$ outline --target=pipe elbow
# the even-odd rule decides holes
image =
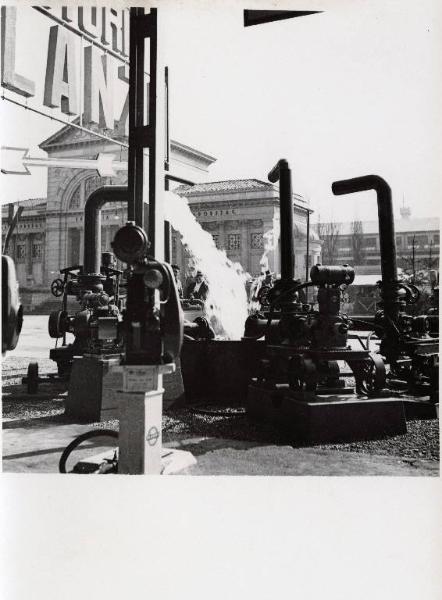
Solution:
[[[99,188],[92,192],[88,197],[85,203],[84,212],[84,271],[87,273],[100,273],[100,268],[101,235],[100,224],[102,207],[109,202],[127,202],[128,190],[127,186],[119,186],[107,185]]]
[[[105,185],[97,189],[90,194],[85,203],[85,212],[99,210],[105,203],[109,202],[127,201],[128,186],[123,186]]]
[[[289,165],[287,159],[283,158],[284,159],[280,159],[277,163],[271,170],[268,174],[268,178],[270,182],[275,183],[279,180],[280,176],[280,171],[283,170],[289,170]]]
[[[391,194],[391,189],[388,183],[381,177],[377,175],[367,175],[359,177],[343,180],[333,182],[332,187],[332,191],[334,195],[341,195],[371,190],[376,191],[377,195],[380,196],[387,194]]]

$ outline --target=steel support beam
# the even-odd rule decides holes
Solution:
[[[161,109],[164,96],[164,91],[158,77],[160,70],[158,62],[158,18],[157,9],[153,7],[147,15],[142,7],[130,8],[129,88],[129,140],[128,163],[128,219],[143,227],[145,223],[143,191],[146,187],[145,170],[148,174],[148,207],[147,232],[150,243],[150,254],[161,261],[164,250],[162,246],[163,236],[162,208],[159,199],[162,192],[165,166],[164,155],[165,133]],[[149,84],[147,89],[145,57],[149,57]],[[145,169],[145,160],[148,160],[148,170]],[[144,47],[148,42],[148,48]]]

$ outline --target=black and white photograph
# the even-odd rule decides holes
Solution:
[[[126,485],[163,486],[171,479],[178,499],[185,486],[235,485],[244,482],[295,486],[361,482],[372,492],[381,481],[414,482],[419,490],[440,477],[439,422],[439,280],[442,125],[442,9],[435,0],[251,1],[165,0],[161,2],[32,6],[29,2],[1,4],[1,22],[2,385],[2,472],[17,483],[50,475],[65,489]],[[427,599],[437,598],[435,573],[429,568]],[[370,598],[403,598],[385,590]],[[346,590],[340,598],[369,598]],[[303,600],[323,595],[299,594]],[[80,475],[112,475],[105,479]]]
[[[382,6],[309,11],[187,8],[170,3],[162,9],[2,6],[2,71],[3,417],[3,468],[4,472],[235,475],[439,475],[438,352],[439,234],[436,126],[434,36],[426,7],[388,3]]]

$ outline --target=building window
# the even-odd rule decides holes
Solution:
[[[26,245],[24,244],[17,244],[16,249],[16,258],[18,262],[24,262],[26,258]]]
[[[240,234],[228,234],[228,245],[227,249],[230,250],[239,250],[241,247],[241,239]]]
[[[346,249],[346,250],[350,248],[350,242],[349,238],[345,237],[339,237],[338,239],[337,237],[336,244],[337,248],[342,249]]]
[[[251,233],[251,249],[264,249],[264,244],[263,233],[257,232],[255,233]]]
[[[440,242],[440,234],[434,234],[433,237],[434,244],[439,244]]]
[[[423,246],[428,244],[428,236],[426,235],[416,235],[412,236],[408,236],[407,241],[409,247],[413,247],[413,239],[414,241],[415,248],[417,246]]]
[[[213,239],[216,247],[217,248],[219,249],[219,236],[220,238],[219,234],[212,234]]]
[[[32,246],[32,259],[36,262],[38,262],[42,260],[42,244],[40,243],[34,243]]]
[[[401,245],[402,247],[402,238],[398,236],[397,238],[396,236],[396,245],[400,247]]]
[[[68,231],[68,260],[69,266],[80,265],[80,229],[70,228]]]
[[[367,249],[376,249],[376,245],[377,239],[374,237],[368,237],[363,239],[363,247]]]

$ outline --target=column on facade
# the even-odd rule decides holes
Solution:
[[[65,255],[67,244],[67,232],[65,227],[60,225],[60,219],[58,214],[47,216],[45,247],[46,263],[47,267],[46,276],[46,281],[49,285],[59,272],[60,268],[67,266],[65,263]],[[63,252],[63,256],[61,256],[61,252]]]
[[[82,221],[77,225],[79,225],[80,237],[79,262],[82,265],[84,261],[84,225]]]
[[[241,220],[240,223],[241,246],[240,251],[241,260],[240,260],[242,268],[246,272],[250,270],[250,229],[249,220]]]

